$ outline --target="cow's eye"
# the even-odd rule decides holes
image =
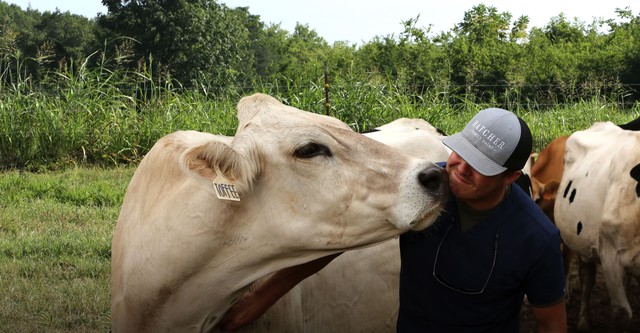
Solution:
[[[307,143],[297,148],[294,152],[294,156],[301,158],[311,158],[316,156],[323,155],[328,157],[332,156],[330,149],[326,146],[321,144],[315,143]]]

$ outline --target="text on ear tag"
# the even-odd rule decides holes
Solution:
[[[216,169],[217,173],[217,177],[213,180],[213,185],[215,189],[218,198],[222,200],[240,201],[240,197],[238,192],[236,190],[234,184],[224,177],[220,171]]]

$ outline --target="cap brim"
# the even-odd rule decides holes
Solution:
[[[468,163],[472,167],[481,174],[485,176],[495,176],[507,170],[508,169],[499,165],[488,158],[477,149],[459,132],[443,139],[443,143]]]

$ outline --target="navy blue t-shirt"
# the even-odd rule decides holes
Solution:
[[[559,231],[536,204],[518,186],[512,185],[508,195],[486,218],[465,232],[461,231],[457,205],[453,196],[449,201],[445,210],[433,225],[423,231],[406,233],[400,236],[401,267],[400,278],[400,307],[397,325],[397,333],[416,332],[519,332],[519,314],[525,293],[531,305],[546,306],[558,301],[565,295],[565,279],[561,252]]]

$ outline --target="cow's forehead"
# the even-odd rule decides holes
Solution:
[[[381,130],[392,129],[405,128],[414,129],[431,130],[435,130],[434,126],[425,120],[420,118],[399,118],[387,124],[379,126],[375,129]]]
[[[351,130],[351,128],[343,122],[333,117],[313,113],[305,111],[292,107],[288,106],[284,106],[285,110],[288,113],[283,117],[292,121],[292,125],[318,127],[331,128],[335,128],[345,130]]]
[[[273,128],[282,128],[299,127],[303,126],[312,127],[332,127],[346,129],[350,129],[345,123],[335,118],[306,111],[301,110],[294,107],[285,105],[276,99],[270,96],[262,94],[256,94],[242,98],[238,105],[238,116],[239,122],[238,131],[240,131],[250,124],[263,125]]]

